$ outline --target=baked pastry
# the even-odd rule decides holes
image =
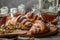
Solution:
[[[17,23],[18,22],[25,25],[31,26],[33,25],[29,25],[32,23],[24,16],[21,16],[17,19]]]
[[[31,29],[29,28],[33,25],[32,24],[28,19],[27,20],[25,16],[21,16],[19,17],[17,22],[21,24],[21,26],[22,24],[21,29]]]
[[[35,20],[42,20],[41,14],[40,16],[39,16],[31,12],[29,12],[25,15],[28,20],[32,22],[35,22]]]
[[[36,24],[33,24],[33,26],[31,28],[27,33],[28,36],[35,36],[35,37],[44,37],[44,36],[50,36],[50,35],[56,34],[58,32],[58,30],[55,25],[52,24],[47,24],[46,26],[43,25],[44,24],[41,20],[40,22],[36,21]],[[40,23],[41,22],[41,23]],[[42,24],[43,23],[43,24]]]
[[[24,16],[26,14],[18,12],[12,15],[15,17],[18,17],[20,15]]]
[[[21,29],[31,29],[29,28],[33,25],[32,24],[28,19],[27,20],[25,16],[18,15],[20,16],[16,17],[13,17],[12,19],[8,21],[10,23],[8,24],[16,25],[18,23],[20,25]]]
[[[35,13],[29,12],[24,16],[30,21],[33,22],[37,19],[38,15],[33,14]]]
[[[58,24],[58,23],[57,19],[54,19],[51,23],[55,25]]]
[[[17,22],[21,23],[22,20],[27,18],[24,16],[20,16],[22,15],[18,16]]]
[[[48,30],[46,26],[42,21],[38,20],[33,24],[33,25],[29,31],[28,31],[27,35],[35,35],[44,33],[48,32]]]
[[[42,20],[42,17],[38,16],[37,19],[38,20]]]
[[[21,29],[29,30],[31,28],[32,24],[32,23],[28,21],[24,21],[24,20],[20,23],[21,25]]]
[[[51,36],[57,34],[58,32],[58,28],[56,26],[52,25],[48,26],[49,28],[49,32],[48,32],[44,34],[36,35],[42,37],[48,36]]]

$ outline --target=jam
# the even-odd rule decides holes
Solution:
[[[0,26],[3,24],[5,24],[7,19],[7,15],[3,14],[0,14]]]
[[[57,18],[58,15],[56,14],[58,13],[46,12],[41,14],[44,21],[46,22],[50,22]]]

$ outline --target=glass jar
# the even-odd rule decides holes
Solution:
[[[14,14],[18,12],[17,8],[10,8],[10,17],[13,17],[13,13]]]
[[[25,14],[26,10],[25,12],[25,5],[24,4],[20,4],[18,7],[18,8],[19,13],[21,13]]]
[[[54,23],[58,20],[56,20],[58,15],[57,13],[51,12],[45,12],[41,13],[42,18],[45,23]]]
[[[9,10],[9,8],[5,6],[0,9],[2,15],[3,14],[8,14]]]
[[[50,6],[49,8],[49,12],[56,12],[57,11],[55,6]]]
[[[5,25],[6,24],[7,16],[6,14],[0,14],[0,26],[4,24]]]

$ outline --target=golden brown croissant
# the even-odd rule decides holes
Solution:
[[[24,16],[26,14],[18,12],[12,15],[15,17],[18,17],[20,15]]]
[[[48,31],[46,26],[42,21],[38,20],[33,24],[33,25],[29,31],[28,31],[27,35],[35,35],[43,33],[46,33]]]
[[[18,16],[17,22],[19,22],[20,23],[23,19],[27,19],[26,18],[25,16],[20,16],[22,15]]]
[[[26,17],[29,21],[34,22],[38,17],[38,15],[33,14],[35,13],[29,12],[25,15]]]
[[[58,22],[57,18],[56,20],[55,18],[51,23],[56,25]]]
[[[33,25],[32,24],[28,19],[27,20],[25,16],[21,16],[19,17],[17,22],[18,22],[23,26],[20,28],[25,29],[31,29],[29,28]]]
[[[38,15],[37,20],[41,20],[43,19],[39,16]]]
[[[32,23],[24,16],[21,16],[19,17],[17,22],[18,22],[25,25],[32,26],[28,24]]]
[[[8,21],[10,25],[11,24],[16,25],[18,22],[21,26],[21,29],[31,29],[29,28],[33,25],[32,24],[25,16],[19,15],[18,17],[14,17],[10,20]]]

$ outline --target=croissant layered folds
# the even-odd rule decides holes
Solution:
[[[45,24],[43,24],[45,23],[40,20],[36,20],[36,21],[32,26],[30,30],[28,31],[27,35],[29,35],[36,34],[34,35],[44,33],[48,32],[48,30]]]
[[[32,22],[30,22],[25,16],[21,16],[19,17],[17,22],[18,22],[23,26],[20,28],[25,29],[30,29],[31,25],[32,27]]]

